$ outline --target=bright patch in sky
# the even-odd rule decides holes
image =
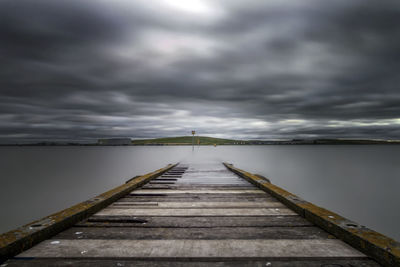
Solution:
[[[156,53],[157,56],[162,56],[164,59],[169,58],[172,60],[174,60],[191,55],[194,55],[206,57],[213,55],[213,50],[216,48],[217,44],[215,41],[193,35],[188,35],[184,36],[175,34],[170,32],[156,31],[151,32],[143,36],[143,47],[147,47],[145,49],[151,53]]]
[[[214,12],[213,8],[210,4],[205,1],[199,0],[185,0],[187,1],[181,0],[164,0],[162,1],[170,7],[179,11],[190,13],[192,13],[202,15],[206,15],[210,14]]]

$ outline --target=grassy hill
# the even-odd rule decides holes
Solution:
[[[192,145],[192,136],[182,136],[180,137],[175,137],[163,138],[151,139],[133,140],[132,143],[134,145]],[[204,145],[223,145],[244,144],[248,141],[233,140],[229,139],[224,139],[208,137],[198,136],[194,136],[194,144],[199,145],[197,144]]]

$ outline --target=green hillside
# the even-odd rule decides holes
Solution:
[[[151,139],[133,140],[132,143],[134,145],[192,145],[192,136],[183,136],[181,137],[175,137],[163,138]],[[224,139],[208,137],[198,136],[194,136],[194,144],[199,145],[197,144],[204,145],[223,145],[244,144],[248,141],[233,140],[229,139]]]

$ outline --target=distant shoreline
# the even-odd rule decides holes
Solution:
[[[341,142],[328,142],[306,143],[296,143],[290,142],[280,141],[278,142],[272,142],[255,144],[250,143],[242,144],[219,144],[214,146],[260,146],[289,145],[294,145],[298,146],[305,145],[318,145],[316,146],[325,145],[400,145],[400,141],[377,141],[351,142],[347,141]],[[34,146],[35,147],[40,146],[44,147],[65,146],[81,146],[98,147],[121,146],[192,146],[192,144],[164,144],[160,143],[160,144],[155,143],[151,144],[96,144],[98,143],[90,144],[81,144],[83,143],[71,144],[50,143],[46,144],[40,143],[33,144],[0,144],[0,147],[30,147]],[[193,146],[213,146],[215,145],[209,144],[196,144]]]
[[[106,138],[98,139],[97,142],[89,143],[82,143],[70,141],[69,142],[53,141],[42,141],[34,143],[28,143],[0,144],[0,146],[193,146],[191,145],[200,146],[204,146],[239,145],[237,146],[246,145],[365,145],[386,144],[384,145],[393,144],[400,144],[400,140],[358,139],[347,139],[343,138],[339,139],[302,139],[280,140],[242,140],[226,139],[203,136],[179,136],[177,137],[171,137],[148,139],[115,138]]]

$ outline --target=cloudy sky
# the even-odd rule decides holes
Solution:
[[[400,1],[349,0],[264,0],[112,0],[0,0],[0,143],[52,140],[60,141],[71,140],[87,141],[103,137],[122,137],[145,138],[189,135],[193,128],[201,135],[242,139],[341,138],[361,138],[400,139]]]

